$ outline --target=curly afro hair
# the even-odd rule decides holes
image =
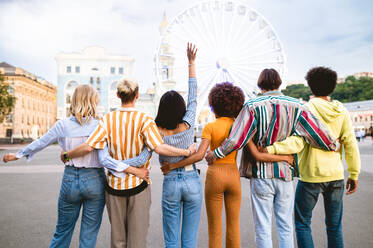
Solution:
[[[305,77],[313,95],[318,96],[328,96],[333,93],[337,83],[337,73],[329,68],[325,67],[314,67],[308,71],[306,77]]]
[[[242,108],[245,99],[243,91],[239,87],[235,86],[231,83],[227,82],[222,82],[224,83],[217,84],[212,88],[209,94],[208,101],[209,99],[209,104],[212,108],[213,111],[217,117],[227,117],[236,118]]]

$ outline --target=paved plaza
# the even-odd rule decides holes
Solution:
[[[0,248],[34,248],[47,247],[53,234],[57,218],[57,201],[63,169],[63,165],[58,159],[60,151],[59,146],[51,146],[36,155],[32,161],[27,163],[25,159],[9,164],[0,163]],[[359,144],[361,153],[362,165],[362,172],[360,176],[358,193],[344,197],[344,217],[343,222],[345,243],[345,247],[364,248],[373,247],[373,159],[373,147],[371,139]],[[162,175],[157,160],[157,155],[152,158],[153,167],[151,173],[152,183],[152,196],[151,219],[148,238],[148,247],[153,248],[163,247],[163,240],[161,210]],[[249,180],[241,179],[242,190],[241,221],[241,241],[242,247],[254,247],[254,231],[251,211]],[[312,224],[315,247],[326,247],[326,241],[322,197],[315,210]],[[110,247],[110,227],[106,210],[105,211],[102,224],[97,243],[97,247]],[[199,232],[199,247],[207,247],[207,223],[206,212],[203,207]],[[78,247],[79,224],[78,220],[71,247]],[[20,147],[8,146],[0,146],[0,156],[7,152],[14,151]],[[205,162],[198,164],[202,171],[201,178],[204,184],[206,169]],[[275,227],[272,232],[275,238]]]

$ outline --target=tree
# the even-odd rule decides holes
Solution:
[[[357,79],[353,76],[348,76],[344,83],[337,84],[335,89],[331,96],[334,99],[338,100],[342,102],[349,102],[369,100],[373,99],[373,78],[367,77],[361,77]],[[304,100],[309,101],[309,96],[313,94],[308,87],[301,84],[291,85],[287,87],[282,92],[286,95],[296,98],[301,98]]]
[[[4,81],[4,78],[1,74],[0,76],[0,124],[4,119],[5,117],[11,113],[15,104],[15,101],[16,99],[10,89],[11,89],[8,83]]]
[[[293,97],[297,99],[301,98],[306,101],[308,101],[310,96],[312,94],[309,88],[302,84],[293,84],[295,85],[290,85],[285,88],[287,89],[282,90],[282,93],[285,95]]]

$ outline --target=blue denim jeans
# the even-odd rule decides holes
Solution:
[[[310,183],[299,181],[296,190],[294,212],[295,210],[295,225],[298,247],[303,248],[313,248],[314,246],[312,237],[311,224],[312,212],[318,200],[319,193],[322,193],[324,200],[325,220],[328,243],[328,247],[337,248],[344,247],[342,228],[343,200],[344,186],[344,180],[337,180],[339,181],[334,181],[322,183]]]
[[[200,178],[196,170],[190,171],[185,171],[183,167],[172,171],[164,177],[162,196],[163,231],[164,235],[164,247],[169,248],[178,248],[180,243],[180,225],[181,217],[182,215],[181,238],[181,248],[196,248],[197,246],[198,231],[202,201],[202,190]]]
[[[103,168],[77,168],[66,166],[65,168],[58,201],[58,219],[54,235],[50,245],[51,248],[60,248],[69,247],[77,219],[78,219],[81,207],[83,208],[82,213],[80,235],[79,240],[80,244],[80,248],[92,248],[96,247],[96,242],[99,229],[100,228],[105,201],[104,185],[105,175]]]
[[[253,216],[256,236],[255,235],[256,247],[261,248],[272,248],[272,208],[274,211],[278,236],[279,248],[294,248],[293,227],[292,217],[293,219],[294,193],[293,182],[288,182],[278,179],[261,179],[253,178],[250,180],[251,190],[251,196]]]

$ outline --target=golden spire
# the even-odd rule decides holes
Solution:
[[[168,25],[166,16],[166,12],[164,10],[163,17],[163,18],[159,28],[160,33],[161,33],[162,35],[165,30],[167,26]]]

